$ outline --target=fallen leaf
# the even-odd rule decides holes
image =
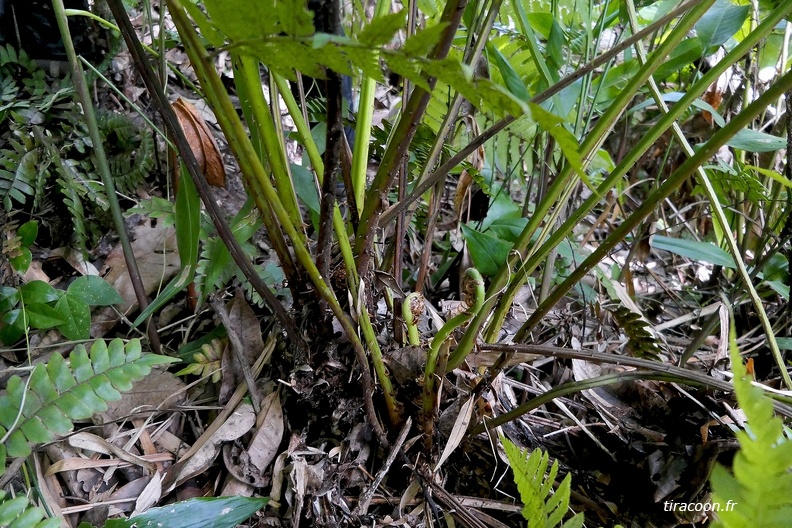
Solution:
[[[179,97],[172,105],[187,140],[198,163],[200,169],[209,184],[216,187],[224,187],[226,177],[222,157],[211,130],[194,105]],[[178,164],[174,164],[174,181],[178,181],[178,174],[179,168]]]

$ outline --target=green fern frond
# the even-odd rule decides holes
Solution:
[[[79,194],[70,179],[64,178],[58,178],[57,182],[59,185],[64,196],[63,200],[69,211],[72,223],[76,247],[82,251],[86,251],[87,247],[87,240],[88,240],[85,223],[85,214]]]
[[[107,151],[108,164],[115,184],[119,192],[127,194],[133,193],[136,189],[144,183],[154,162],[154,150],[152,138],[141,130],[130,117],[123,114],[104,112],[98,116],[98,124],[101,133],[105,140]]]
[[[32,507],[27,497],[23,495],[12,498],[8,497],[5,492],[0,491],[0,526],[11,526],[19,528],[57,528],[60,524],[60,520],[56,518],[42,520],[46,514],[42,508],[36,507]]]
[[[755,527],[772,528],[789,526],[792,514],[792,441],[785,435],[782,420],[773,414],[773,404],[760,388],[753,386],[737,349],[735,331],[732,323],[730,340],[732,370],[734,374],[734,383],[737,399],[747,418],[748,426],[746,430],[737,432],[740,448],[733,461],[734,476],[718,464],[712,474],[713,499],[719,519],[718,528],[750,528]]]
[[[37,151],[26,149],[24,145],[15,139],[9,137],[8,148],[0,148],[0,197],[7,212],[13,208],[12,199],[20,204],[25,204],[28,196],[33,195],[36,172],[35,167],[37,159]]]
[[[120,339],[115,339],[108,345],[102,340],[94,341],[89,354],[84,345],[79,345],[72,351],[68,363],[60,354],[54,354],[47,364],[37,364],[27,381],[16,375],[9,379],[5,394],[0,397],[0,460],[4,461],[0,468],[0,475],[4,470],[6,457],[27,457],[31,452],[31,444],[39,444],[51,441],[57,435],[62,435],[71,431],[75,420],[83,420],[107,409],[107,402],[121,399],[121,392],[130,391],[133,382],[145,377],[153,366],[174,362],[173,358],[151,354],[142,354],[140,341],[135,339],[125,345]]]
[[[528,521],[528,528],[553,528],[557,526],[564,528],[579,528],[583,526],[584,518],[583,514],[577,514],[561,525],[563,518],[568,508],[571,488],[571,474],[567,474],[553,495],[549,495],[558,472],[558,462],[554,461],[548,472],[548,465],[549,457],[547,453],[537,449],[528,454],[526,450],[522,450],[504,437],[500,438],[514,475],[523,505],[522,516]]]

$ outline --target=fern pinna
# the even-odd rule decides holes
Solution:
[[[125,344],[118,338],[107,344],[102,340],[95,341],[88,352],[82,344],[74,348],[67,362],[60,354],[54,354],[47,364],[37,364],[27,380],[16,375],[8,380],[6,393],[0,397],[0,461],[0,475],[5,472],[5,457],[27,457],[31,452],[31,444],[39,444],[51,441],[57,435],[62,435],[71,431],[75,420],[83,420],[107,409],[107,402],[121,399],[121,392],[130,391],[133,382],[141,379],[148,374],[153,366],[170,363],[178,360],[169,357],[142,353],[140,341],[135,339]]]
[[[508,459],[523,503],[522,515],[528,522],[528,528],[554,528],[558,525],[562,528],[582,528],[584,521],[583,514],[578,513],[562,524],[563,519],[568,509],[571,490],[571,474],[567,474],[555,492],[551,494],[558,471],[558,462],[554,461],[548,472],[549,454],[538,449],[534,450],[529,454],[504,437],[501,437],[501,442]]]
[[[714,525],[718,528],[778,528],[790,526],[792,521],[792,440],[785,434],[782,420],[774,416],[773,403],[761,389],[752,384],[737,348],[733,321],[731,327],[731,362],[737,399],[747,419],[747,429],[736,433],[741,448],[733,460],[733,475],[720,465],[716,465],[711,476],[714,510],[720,521]]]

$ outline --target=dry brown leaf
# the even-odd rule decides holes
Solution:
[[[108,403],[108,410],[100,414],[104,424],[115,420],[124,418],[134,413],[166,408],[183,403],[186,399],[185,383],[171,373],[166,371],[154,369],[146,377],[135,383],[132,389],[120,400]]]
[[[242,344],[242,351],[248,367],[252,366],[264,347],[260,324],[255,314],[245,298],[241,288],[237,288],[234,298],[228,307],[228,312],[232,327],[226,330],[236,334]],[[240,383],[244,383],[244,376],[231,346],[226,346],[222,357],[223,379],[218,399],[221,404],[225,404]]]
[[[236,440],[248,432],[255,424],[256,419],[252,405],[242,402],[229,417],[205,443],[198,450],[194,455],[183,463],[172,466],[168,471],[175,473],[167,476],[167,481],[171,483],[178,483],[183,482],[204,472],[210,467],[218,454],[223,443]]]
[[[174,227],[163,227],[161,223],[154,227],[148,219],[145,223],[134,227],[130,234],[133,239],[132,248],[139,270],[146,294],[150,295],[161,286],[165,285],[180,269],[180,261],[178,253]],[[121,246],[117,244],[106,258],[105,267],[109,269],[104,278],[123,298],[124,302],[116,307],[108,307],[95,313],[92,319],[91,337],[101,337],[115,325],[119,320],[116,310],[126,314],[135,310],[138,305]]]
[[[247,448],[242,451],[237,445],[225,444],[223,453],[226,466],[230,474],[239,480],[257,487],[267,487],[270,480],[264,477],[265,472],[277,454],[283,436],[284,428],[283,414],[278,392],[273,392],[263,399],[261,403],[261,410],[257,418],[257,428]]]
[[[435,466],[434,471],[437,472],[445,461],[459,445],[464,437],[473,416],[475,398],[469,397],[467,401],[462,405],[455,420],[450,434],[442,453]]]
[[[218,187],[224,187],[226,177],[221,153],[215,141],[211,130],[194,106],[180,97],[172,105],[174,110],[201,171],[210,185]],[[178,173],[175,173],[174,181],[178,181]],[[173,171],[179,171],[178,164]]]

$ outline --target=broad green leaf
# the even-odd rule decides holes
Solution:
[[[494,276],[507,260],[512,244],[499,239],[491,235],[477,231],[464,224],[462,224],[462,231],[475,266],[483,276]]]
[[[775,151],[786,148],[786,139],[750,129],[742,129],[727,142],[727,146],[750,152],[768,152]]]
[[[113,287],[109,283],[99,276],[85,276],[80,277],[70,284],[67,290],[68,294],[81,299],[90,306],[107,306],[122,303],[123,299]]]
[[[306,37],[314,34],[313,15],[308,9],[306,9],[306,0],[278,0],[274,2],[280,25],[280,31],[289,36],[296,37]]]
[[[235,497],[213,497],[211,498],[196,498],[176,503],[163,507],[150,509],[143,514],[127,519],[112,519],[107,521],[104,528],[128,528],[148,526],[160,526],[170,528],[233,528],[244,521],[267,504],[269,498]]]
[[[507,242],[514,243],[522,232],[528,222],[527,218],[520,217],[514,218],[497,219],[490,224],[488,230],[498,237],[500,239]]]
[[[20,289],[22,299],[25,304],[40,303],[48,303],[58,300],[59,296],[58,291],[48,283],[40,280],[35,280],[23,285]]]
[[[62,297],[55,305],[55,309],[66,322],[58,326],[61,333],[70,340],[82,340],[90,338],[90,308],[87,303],[77,297],[67,294]]]
[[[488,53],[494,58],[506,86],[511,93],[519,99],[527,102],[531,97],[523,81],[511,65],[503,53],[490,43],[487,46]]]
[[[28,501],[26,495],[21,495],[12,499],[2,502],[2,509],[0,509],[0,526],[7,526],[28,507]]]
[[[680,71],[702,57],[704,50],[698,38],[689,38],[684,40],[672,51],[667,60],[662,63],[653,74],[654,79],[659,82]]]
[[[738,6],[727,0],[718,0],[699,20],[695,25],[696,34],[705,51],[723,44],[741,28],[751,10],[749,5]]]
[[[179,182],[179,187],[176,198],[175,214],[177,246],[182,267],[193,266],[197,262],[200,231],[200,199],[192,179],[182,164],[181,176]]]
[[[694,260],[706,262],[732,269],[736,267],[733,259],[727,252],[711,243],[674,238],[660,235],[655,235],[650,240],[650,244],[655,248],[667,251]]]
[[[18,234],[23,246],[28,247],[34,242],[35,242],[38,235],[38,222],[35,220],[29,220],[23,224],[17,229],[17,233]]]
[[[105,372],[110,366],[110,357],[107,346],[104,340],[98,338],[92,345],[90,349],[90,359],[93,367],[94,373],[99,374]]]
[[[28,317],[29,323],[32,328],[41,329],[47,329],[55,327],[66,322],[56,309],[46,304],[36,303],[25,305],[26,313]]]
[[[2,286],[4,287],[0,287],[0,313],[6,312],[10,310],[15,306],[16,306],[20,299],[20,295],[18,289],[6,286]]]
[[[319,198],[314,180],[314,177],[312,172],[299,165],[291,163],[291,169],[295,191],[298,197],[308,208],[312,212],[319,214],[320,208]]]
[[[24,421],[18,429],[22,432],[29,442],[37,444],[42,444],[50,441],[53,437],[51,432],[47,429],[39,418],[34,416]]]
[[[17,248],[18,254],[9,258],[10,263],[16,272],[25,273],[28,269],[32,261],[32,254],[30,250],[26,247]]]
[[[0,341],[9,345],[14,343],[20,339],[24,334],[27,328],[25,313],[20,309],[14,309],[0,315]]]

